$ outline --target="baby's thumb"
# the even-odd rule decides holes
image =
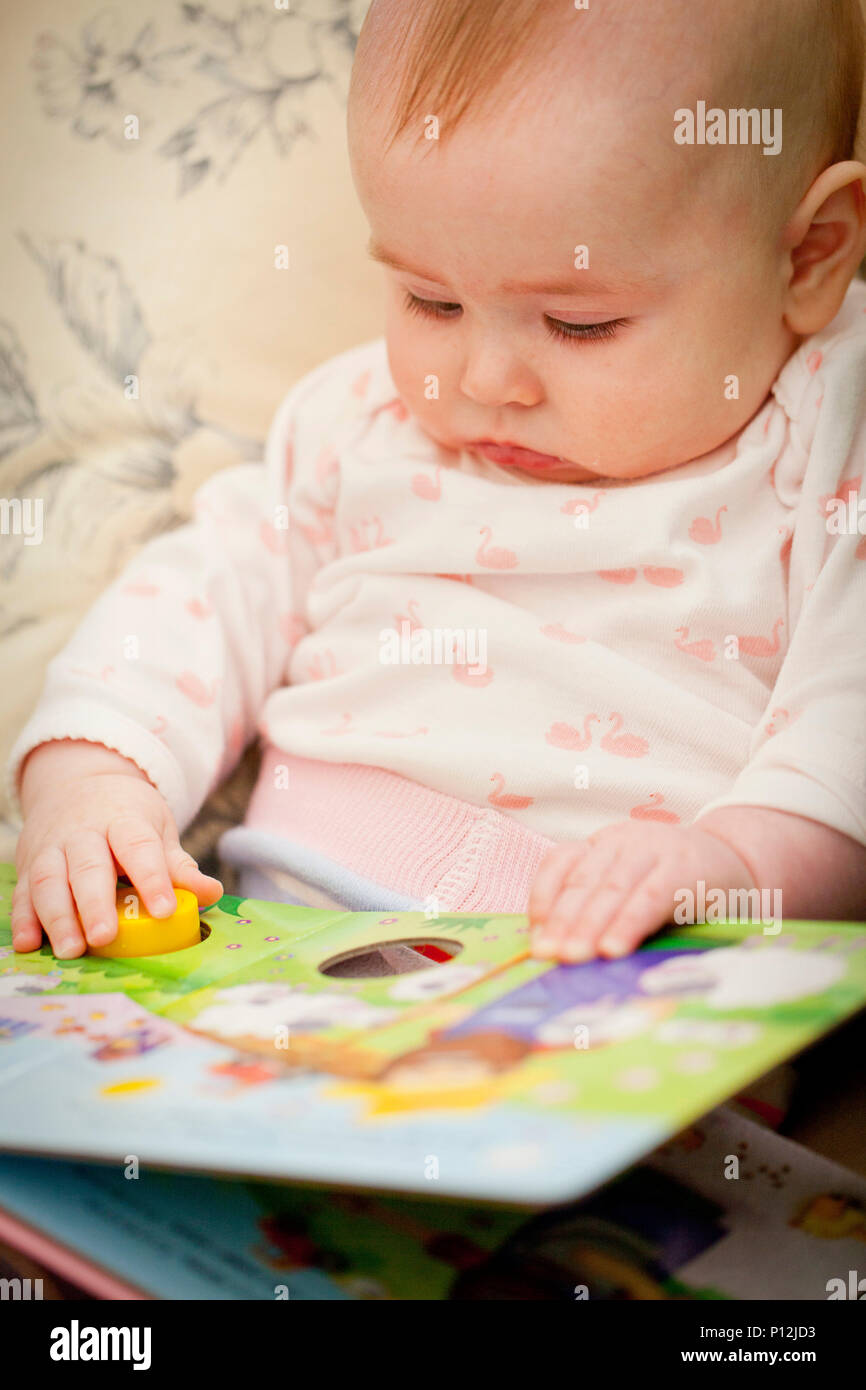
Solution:
[[[167,836],[165,840],[167,864],[172,882],[177,887],[185,888],[194,893],[200,905],[212,905],[223,895],[223,886],[219,880],[203,873],[199,868],[194,858],[182,847],[177,839]]]

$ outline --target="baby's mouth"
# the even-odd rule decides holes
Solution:
[[[564,458],[543,453],[510,443],[499,443],[488,440],[478,440],[469,442],[467,447],[478,452],[490,461],[504,467],[514,467],[538,473],[567,471],[571,473],[584,473],[588,480],[593,476],[590,471],[571,461]]]
[[[542,453],[509,443],[498,443],[486,440],[473,441],[470,446],[476,449],[493,462],[506,466],[513,465],[524,467],[548,467],[567,462],[561,458]]]

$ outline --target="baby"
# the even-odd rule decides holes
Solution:
[[[348,111],[353,176],[372,230],[371,254],[387,268],[386,335],[323,364],[292,388],[272,424],[264,463],[222,471],[199,492],[192,522],[144,547],[49,668],[44,696],[13,750],[11,774],[24,814],[13,915],[15,949],[35,951],[44,931],[61,959],[113,938],[115,874],[123,870],[156,916],[173,910],[175,884],[211,904],[221,890],[180,847],[179,833],[256,735],[263,737],[261,773],[244,823],[222,837],[221,852],[262,895],[363,908],[530,912],[534,955],[572,961],[629,953],[692,896],[780,892],[786,917],[856,917],[866,903],[866,510],[856,497],[866,465],[866,286],[854,278],[866,247],[865,166],[854,159],[863,66],[862,20],[856,0],[585,0],[374,0],[359,41]]]

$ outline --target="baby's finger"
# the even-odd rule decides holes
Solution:
[[[30,894],[35,912],[50,940],[55,956],[60,959],[71,959],[81,955],[86,950],[86,942],[78,921],[68,880],[67,862],[64,852],[59,847],[46,850],[37,855],[29,871]]]
[[[592,955],[597,953],[600,939],[617,915],[626,909],[633,895],[640,892],[640,886],[655,866],[658,858],[649,851],[635,851],[633,846],[627,849],[623,847],[615,861],[610,864],[595,888],[577,909],[572,925],[562,946],[562,958],[566,960],[582,960],[587,958],[586,948],[590,946]],[[614,955],[616,951],[608,949],[607,954]]]
[[[119,817],[108,826],[108,841],[112,852],[142,899],[149,914],[156,917],[168,917],[178,908],[166,860],[165,846],[154,826],[144,819],[135,815]]]
[[[566,878],[571,869],[585,856],[588,847],[585,842],[568,842],[557,846],[546,855],[538,869],[531,887],[527,912],[532,926],[542,926],[546,921],[556,899],[562,890]]]
[[[676,885],[671,882],[671,876],[657,871],[651,873],[643,881],[636,885],[628,900],[608,924],[599,943],[599,950],[606,956],[619,956],[631,953],[645,939],[666,924],[670,917]]]
[[[117,936],[116,892],[116,871],[105,837],[94,831],[82,831],[66,847],[69,883],[87,941],[92,946],[104,946]]]
[[[588,959],[595,953],[589,943],[581,943],[575,935],[575,928],[582,907],[606,876],[619,854],[619,845],[613,841],[605,841],[595,845],[570,872],[548,915],[545,925],[536,932],[533,942],[533,953],[541,957],[567,959],[575,961]],[[568,957],[562,955],[567,942],[570,947]]]
[[[13,949],[17,952],[30,952],[40,948],[43,940],[43,931],[32,904],[27,876],[23,875],[18,881],[13,892],[11,908],[11,924]]]
[[[210,906],[223,895],[223,886],[219,880],[202,872],[193,857],[182,847],[177,839],[166,836],[165,840],[166,856],[172,882],[177,886],[185,888],[195,893],[200,906]]]

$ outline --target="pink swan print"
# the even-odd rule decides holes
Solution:
[[[206,708],[213,704],[216,697],[217,681],[213,679],[208,686],[194,673],[187,671],[180,675],[175,682],[176,687],[190,700],[200,708]]]
[[[158,715],[154,725],[150,731],[153,734],[158,737],[162,737],[168,726],[167,721],[163,715]]]
[[[299,528],[309,543],[314,546],[331,543],[334,538],[333,514],[330,509],[315,504],[313,509],[317,519],[315,523],[300,523]]]
[[[447,580],[469,584],[473,584],[473,578],[471,574],[441,573],[436,573],[434,577],[446,579]]]
[[[855,551],[855,559],[860,560],[866,560],[866,536],[864,536],[859,541]]]
[[[492,533],[492,527],[484,526],[480,532],[483,540],[476,553],[475,557],[478,563],[484,567],[502,570],[514,568],[518,565],[518,558],[515,552],[505,547],[491,545]]]
[[[822,515],[828,518],[831,514],[829,505],[833,502],[841,502],[847,506],[850,499],[858,495],[862,479],[862,474],[843,481],[835,493],[825,495],[819,498],[819,508]]]
[[[774,623],[771,637],[760,636],[738,636],[738,646],[740,653],[758,657],[769,657],[775,655],[780,649],[779,631],[785,625],[781,618]]]
[[[682,626],[676,629],[677,637],[675,645],[678,649],[704,662],[713,662],[716,657],[716,650],[712,641],[708,639],[688,642],[689,631],[688,627]]]
[[[682,570],[671,567],[644,566],[643,574],[648,583],[661,587],[675,587],[683,583],[685,577]]]
[[[365,395],[368,388],[371,376],[371,372],[369,368],[358,376],[352,384],[352,392],[361,399]]]
[[[584,750],[590,747],[592,742],[591,724],[600,722],[599,716],[595,714],[588,714],[585,718],[582,731],[566,723],[560,722],[554,723],[547,731],[545,735],[546,742],[552,746],[570,750]]]
[[[777,707],[772,710],[770,719],[764,728],[768,737],[776,736],[796,721],[799,715],[790,713],[786,708]]]
[[[561,513],[574,516],[580,514],[594,512],[606,494],[605,490],[600,490],[595,493],[592,498],[588,500],[580,497],[570,499],[564,503],[560,509]]]
[[[494,790],[489,793],[487,799],[490,804],[505,809],[525,809],[534,803],[535,798],[530,796],[522,796],[503,792],[505,781],[504,775],[498,772],[492,775],[490,780],[494,785]]]
[[[123,585],[122,592],[137,597],[156,597],[160,592],[160,586],[156,584],[142,581],[133,581]]]
[[[379,516],[374,516],[351,527],[352,548],[355,553],[360,553],[387,546],[393,543],[391,538],[386,537],[382,520]]]
[[[307,663],[306,670],[311,681],[322,680],[341,674],[337,665],[334,653],[328,648],[323,653],[314,655],[312,659]]]
[[[641,758],[647,755],[649,746],[646,740],[638,736],[618,733],[624,722],[623,717],[620,713],[616,712],[609,716],[610,729],[600,740],[601,746],[604,750],[621,757],[634,758]]]
[[[340,717],[341,721],[339,725],[319,730],[320,735],[336,736],[348,733],[352,731],[351,725],[353,717],[351,713],[344,712]]]
[[[688,533],[691,539],[700,544],[707,545],[720,543],[722,538],[721,515],[727,512],[727,506],[721,506],[716,513],[714,521],[704,516],[699,516],[692,521]]]
[[[419,614],[417,600],[411,599],[407,603],[407,614],[398,613],[394,615],[394,620],[395,626],[401,630],[404,624],[408,626],[410,633],[420,629],[424,626]]]
[[[597,572],[598,576],[607,582],[625,585],[633,583],[637,577],[637,570],[634,568],[618,568],[620,569],[602,570]]]
[[[288,551],[288,536],[286,530],[278,530],[271,522],[263,521],[259,529],[259,533],[262,543],[271,554],[278,556],[285,555]]]
[[[561,623],[544,625],[540,629],[541,633],[550,639],[567,644],[578,644],[586,641],[587,637],[572,632],[564,627]]]
[[[670,824],[680,824],[680,817],[675,813],[662,808],[662,804],[665,800],[664,796],[658,793],[650,793],[646,804],[635,806],[629,812],[631,818],[638,820],[647,820]]]
[[[643,575],[647,582],[658,587],[675,587],[682,583],[684,579],[683,571],[672,567],[644,566],[642,570]],[[637,577],[637,570],[631,566],[615,569],[597,571],[598,576],[607,582],[628,585],[634,583]]]
[[[481,670],[467,664],[455,662],[452,667],[452,672],[455,680],[470,688],[483,688],[490,684],[494,677],[494,673],[489,667]]]
[[[806,360],[806,365],[807,369],[811,375],[815,375],[822,365],[823,357],[821,351],[813,351]]]
[[[411,490],[419,498],[430,501],[439,501],[441,497],[441,478],[442,466],[437,464],[432,480],[427,474],[421,473],[414,474],[411,480]]]
[[[187,612],[192,616],[199,620],[203,620],[212,616],[214,610],[207,602],[199,598],[195,597],[187,602],[185,606]]]

